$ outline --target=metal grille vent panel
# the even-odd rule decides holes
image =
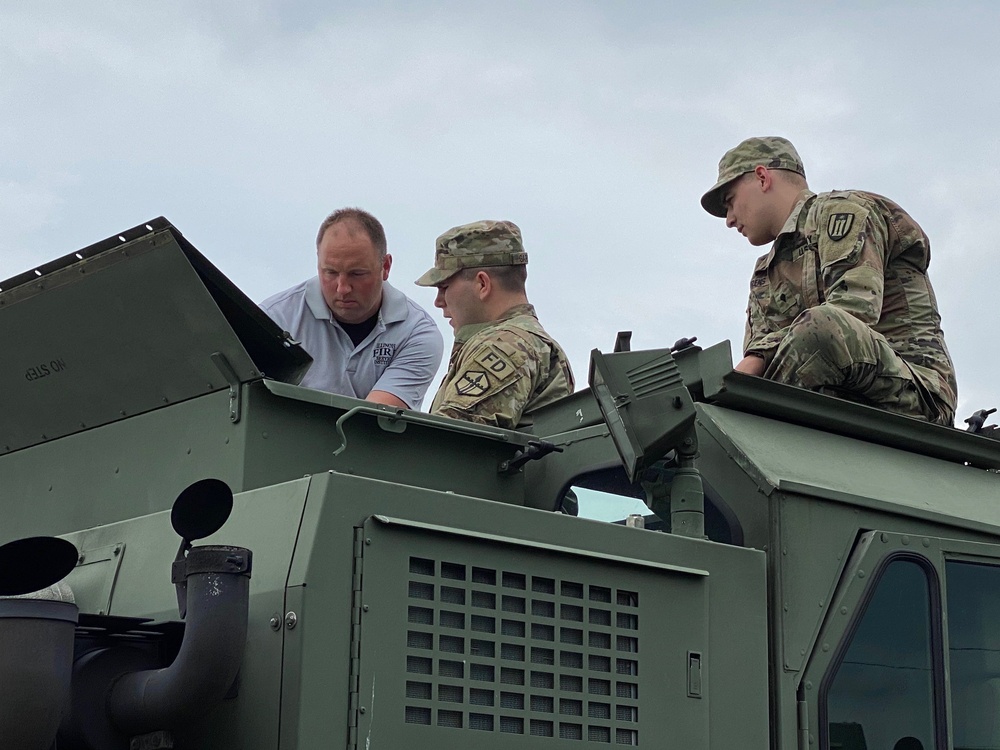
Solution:
[[[410,724],[617,745],[639,745],[639,593],[635,591],[464,563],[413,556],[409,557],[405,669],[407,674],[404,720]]]

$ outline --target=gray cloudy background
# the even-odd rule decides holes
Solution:
[[[432,262],[434,237],[453,225],[483,218],[507,218],[520,224],[530,256],[529,295],[547,329],[563,343],[582,387],[591,348],[610,350],[617,330],[633,329],[635,348],[660,347],[694,334],[705,345],[728,337],[740,349],[749,274],[760,251],[701,210],[697,199],[714,181],[720,154],[750,134],[789,136],[805,161],[812,189],[859,188],[890,195],[921,223],[933,241],[932,274],[960,384],[959,423],[975,409],[999,404],[995,298],[998,261],[1000,2],[699,3],[663,2],[282,2],[275,0],[66,2],[6,0],[0,10],[0,280],[163,214],[256,302],[313,274],[315,229],[329,211],[349,204],[369,209],[385,224],[394,261],[390,281],[433,311],[450,347],[451,331],[432,307],[433,293],[411,284]]]

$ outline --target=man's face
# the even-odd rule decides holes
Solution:
[[[728,186],[724,195],[724,205],[726,209],[726,225],[731,228],[735,228],[748,239],[751,245],[758,246],[772,242],[775,238],[770,223],[767,194],[762,189],[757,175],[750,173],[738,178]]]
[[[382,298],[382,283],[387,279],[391,265],[391,256],[387,254],[382,260],[364,230],[347,222],[340,222],[328,227],[318,247],[318,268],[321,290],[325,301],[336,320],[350,324],[361,323],[376,313],[380,307]]]
[[[434,304],[443,311],[444,317],[449,320],[450,324],[456,331],[464,325],[485,322],[483,306],[479,293],[480,286],[475,277],[471,279],[466,278],[466,273],[460,272],[437,285],[437,294]]]

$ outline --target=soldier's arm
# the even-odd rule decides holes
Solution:
[[[515,428],[531,395],[539,364],[521,348],[502,339],[483,343],[465,356],[455,369],[455,376],[442,386],[443,393],[436,398],[432,413],[457,419],[509,429]]]
[[[818,252],[821,266],[820,273],[827,304],[838,307],[870,326],[875,325],[880,319],[883,301],[885,257],[888,243],[888,229],[881,214],[875,210],[847,200],[829,201],[820,215]]]

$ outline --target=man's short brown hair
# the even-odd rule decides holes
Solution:
[[[318,248],[326,231],[335,224],[349,222],[357,225],[364,231],[379,255],[380,259],[384,259],[387,253],[387,242],[384,229],[380,222],[370,213],[359,208],[349,207],[336,210],[324,219],[320,226],[317,236],[316,243]]]
[[[486,266],[466,268],[459,271],[456,275],[466,280],[472,280],[480,270],[487,273],[500,289],[506,292],[524,292],[527,278],[527,265],[507,265],[505,266]]]

